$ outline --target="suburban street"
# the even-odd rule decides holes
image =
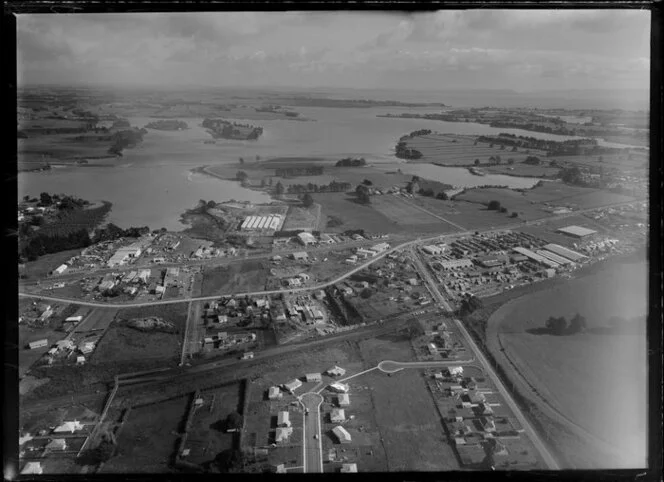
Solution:
[[[323,464],[320,415],[319,408],[323,401],[323,397],[316,393],[309,392],[304,394],[299,397],[300,402],[304,408],[303,419],[303,437],[304,473],[323,473]]]

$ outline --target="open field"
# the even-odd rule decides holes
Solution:
[[[534,177],[556,179],[560,171],[560,168],[548,166],[548,160],[545,160],[542,164],[538,166],[521,163],[516,163],[512,165],[503,164],[490,166],[481,168],[486,172],[493,174],[501,174],[517,176]]]
[[[357,202],[355,196],[349,196],[343,193],[327,193],[323,194],[317,193],[312,195],[314,201],[322,206],[321,218],[319,226],[319,230],[326,232],[341,232],[354,229],[363,229],[369,233],[387,233],[404,232],[409,230],[410,226],[401,226],[378,211],[370,205],[364,205]],[[329,215],[340,219],[344,223],[339,226],[332,228],[326,227]]]
[[[178,303],[178,304],[139,308],[133,308],[118,310],[115,320],[100,341],[92,355],[91,364],[101,364],[110,362],[131,361],[138,361],[146,359],[167,359],[176,358],[180,351],[187,314],[187,303]],[[174,324],[176,333],[167,333],[158,331],[148,332],[140,331],[126,325],[126,320],[150,316],[160,317]]]
[[[489,211],[484,205],[460,201],[444,201],[427,197],[418,196],[408,200],[444,218],[469,230],[492,228],[515,223],[515,219],[509,217],[512,212],[502,213],[495,211]]]
[[[544,152],[536,150],[511,152],[508,148],[501,150],[499,145],[495,144],[493,148],[488,144],[479,142],[475,145],[475,136],[467,136],[433,133],[429,135],[407,140],[408,147],[422,152],[423,156],[419,161],[428,162],[434,162],[447,165],[474,165],[475,159],[479,159],[481,164],[489,163],[489,157],[500,155],[504,163],[511,157],[518,164],[530,155],[537,156],[545,156]]]
[[[84,317],[82,328],[75,330],[75,333],[80,333],[96,331],[102,331],[108,328],[114,319],[118,311],[117,309],[94,308],[88,315]]]
[[[417,231],[426,232],[428,231],[444,233],[453,232],[458,230],[456,227],[440,219],[432,214],[436,214],[442,217],[439,213],[426,211],[418,208],[411,200],[407,201],[400,196],[390,195],[372,196],[372,206],[380,213],[402,226],[416,226]]]
[[[498,309],[488,321],[487,342],[492,354],[519,384],[521,391],[549,417],[575,436],[556,430],[552,435],[569,466],[577,468],[640,467],[645,465],[646,399],[645,322],[634,319],[630,322],[636,325],[627,333],[619,334],[608,329],[613,316],[623,317],[621,323],[647,312],[645,263],[633,264],[616,262],[594,274],[519,298]],[[587,318],[588,332],[583,334],[556,336],[541,331],[548,316],[565,316],[568,320],[577,312]],[[559,436],[564,437],[566,443],[560,443]]]
[[[242,292],[245,291],[256,291],[265,289],[266,278],[268,274],[264,265],[261,261],[255,260],[249,260],[242,263],[234,263],[227,266],[203,270],[203,278],[201,296],[211,296],[217,293]]]
[[[315,230],[319,224],[321,210],[321,206],[319,204],[315,204],[308,208],[297,206],[290,206],[288,210],[286,219],[281,229],[287,231],[292,230],[301,230],[310,231]]]
[[[113,141],[108,135],[91,136],[85,136],[85,140],[79,140],[75,139],[79,135],[63,134],[54,134],[52,135],[40,135],[26,139],[18,139],[18,158],[20,159],[24,156],[45,155],[47,160],[88,158],[110,158],[115,157],[107,152]]]
[[[19,367],[18,372],[19,378],[22,378],[34,363],[47,353],[51,345],[57,341],[65,337],[65,333],[47,325],[42,328],[30,328],[24,325],[19,325],[18,332],[18,339],[19,343],[18,348],[18,363]],[[42,348],[34,349],[27,348],[28,343],[39,340],[44,338],[48,340],[48,345]]]
[[[80,253],[82,249],[74,249],[40,256],[37,260],[26,262],[23,268],[19,268],[19,274],[22,278],[24,275],[26,279],[32,279],[43,278],[51,271],[67,261],[72,257]]]
[[[170,400],[140,407],[134,407],[125,423],[118,441],[117,455],[111,459],[103,467],[100,473],[166,473],[171,472],[169,466],[172,456],[175,452],[180,430],[184,420],[190,397],[185,396]]]

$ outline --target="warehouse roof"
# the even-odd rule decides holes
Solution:
[[[584,237],[596,233],[596,231],[586,228],[578,226],[573,225],[558,229],[559,232],[577,237]]]

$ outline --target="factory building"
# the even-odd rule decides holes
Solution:
[[[283,216],[279,214],[272,214],[264,216],[247,216],[240,226],[241,231],[266,230],[275,231],[279,229],[283,220]]]
[[[544,250],[537,250],[536,253],[548,259],[561,265],[567,265],[571,264],[571,261],[563,257],[551,252]]]
[[[530,259],[540,263],[550,268],[558,268],[559,264],[552,261],[528,249],[520,247],[517,247],[513,250],[518,253],[528,257]]]
[[[573,225],[558,229],[557,232],[576,238],[585,238],[591,235],[596,234],[596,231],[586,228],[578,226]]]
[[[446,270],[451,269],[455,269],[469,267],[473,266],[472,260],[463,258],[465,259],[450,260],[446,261],[442,261],[439,263],[442,269]]]
[[[546,250],[575,262],[578,262],[588,257],[584,255],[557,244],[548,244],[544,246],[545,251]]]

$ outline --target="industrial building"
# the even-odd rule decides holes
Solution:
[[[243,231],[254,231],[258,230],[275,231],[279,229],[283,223],[284,219],[283,215],[277,214],[270,214],[272,215],[260,216],[247,216],[239,227]]]
[[[556,231],[575,238],[583,238],[597,233],[597,231],[582,227],[573,225],[565,227],[559,229]]]
[[[372,250],[378,253],[384,252],[390,248],[390,246],[388,243],[382,242],[384,243],[375,244],[377,245],[372,246]]]
[[[563,257],[549,251],[545,250],[537,250],[536,252],[537,254],[546,258],[561,265],[568,265],[572,263],[571,261]]]
[[[546,250],[568,259],[575,262],[578,262],[588,257],[584,255],[557,244],[548,244],[544,246]]]
[[[107,262],[108,267],[120,266],[126,264],[129,260],[137,258],[141,255],[144,249],[151,244],[152,240],[151,238],[145,238],[127,246],[119,248]]]
[[[451,260],[443,261],[439,262],[440,267],[445,270],[452,269],[464,268],[473,266],[472,260],[464,258],[464,259]]]
[[[350,434],[344,428],[340,426],[335,426],[332,431],[338,439],[341,444],[346,444],[351,443],[352,439]]]
[[[322,378],[320,373],[309,373],[305,375],[305,378],[307,382],[321,382]]]
[[[518,253],[528,257],[530,259],[540,263],[550,268],[558,268],[559,264],[554,262],[549,259],[539,255],[536,253],[528,249],[520,247],[515,247],[514,251]]]

